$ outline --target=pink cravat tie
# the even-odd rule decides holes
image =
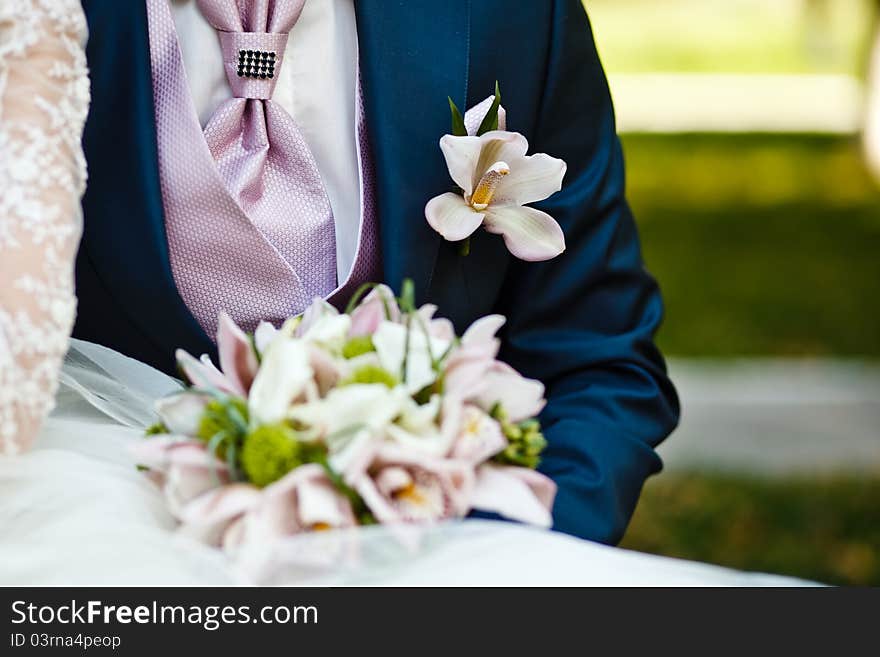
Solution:
[[[216,335],[218,313],[227,311],[238,324],[252,331],[263,319],[277,325],[302,311],[319,295],[340,307],[363,282],[382,280],[378,222],[374,193],[374,168],[370,155],[359,85],[354,89],[361,198],[361,212],[354,263],[345,278],[336,282],[335,228],[321,181],[309,150],[291,118],[268,99],[249,98],[257,94],[269,96],[274,82],[271,52],[275,53],[274,76],[279,72],[284,49],[271,50],[275,32],[247,36],[221,29],[227,64],[236,98],[220,108],[204,134],[191,96],[169,0],[146,0],[148,19],[159,172],[170,268],[182,301],[208,335]],[[204,14],[216,25],[251,25],[234,0],[202,2]],[[264,9],[260,24],[278,30],[269,18],[283,15],[292,26],[304,2],[252,0],[250,10]],[[235,41],[254,38],[249,47],[235,47]]]
[[[219,32],[225,70],[234,97],[219,106],[204,130],[205,138],[226,188],[255,226],[296,272],[308,297],[326,296],[336,288],[336,254],[334,222],[331,207],[314,158],[296,123],[287,112],[271,100],[284,57],[289,34],[301,14],[306,0],[196,0],[207,21]]]

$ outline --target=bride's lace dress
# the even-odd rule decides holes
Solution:
[[[85,187],[86,170],[80,142],[90,97],[84,48],[87,26],[79,0],[1,0],[0,5],[0,454],[13,454],[27,448],[53,404],[61,364],[75,316],[73,262],[81,231],[80,198]]]

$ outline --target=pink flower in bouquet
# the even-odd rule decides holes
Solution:
[[[181,439],[175,436],[158,436],[137,443],[133,449],[139,465],[149,468],[152,477],[161,487],[172,513],[179,517],[183,509],[192,501],[207,492],[229,483],[231,479],[227,465],[212,455],[203,441]]]
[[[258,360],[248,336],[238,327],[226,313],[221,313],[218,325],[217,341],[220,363],[219,370],[205,354],[199,360],[182,350],[177,351],[177,361],[192,384],[199,388],[214,388],[222,392],[243,397],[247,396],[258,370]]]
[[[429,522],[464,516],[470,509],[469,502],[474,483],[474,467],[463,461],[441,458],[388,443],[375,443],[368,447],[360,462],[351,466],[345,477],[348,484],[357,491],[366,505],[380,523]]]
[[[557,488],[555,482],[543,474],[527,468],[495,465],[487,463],[477,469],[477,479],[471,500],[473,508],[496,513],[509,519],[541,527],[549,528],[553,525],[551,513]]]
[[[478,401],[483,408],[490,409],[498,404],[504,409],[510,421],[516,422],[530,418],[538,415],[547,403],[544,397],[545,388],[541,382],[524,377],[512,367],[500,361],[495,361],[489,369],[484,378],[485,385],[483,390],[478,396]]]
[[[451,454],[455,458],[464,460],[476,467],[476,482],[470,502],[472,508],[493,512],[510,519],[548,528],[552,523],[551,512],[556,490],[556,484],[543,474],[527,468],[491,464],[490,459],[504,450],[508,443],[499,423],[479,408],[469,405],[465,407],[460,433],[453,446]]]
[[[543,384],[538,381],[525,378],[510,366],[496,359],[500,344],[496,334],[506,320],[501,315],[492,315],[477,320],[463,335],[460,346],[451,353],[445,367],[445,381],[447,393],[463,400],[472,400],[488,411],[498,404],[504,409],[510,420],[515,422],[535,416],[542,410],[545,404]]]
[[[375,333],[383,321],[399,322],[401,318],[401,313],[395,295],[387,285],[379,285],[370,291],[352,312],[350,333],[351,337],[369,336]]]
[[[466,331],[462,337],[459,345],[450,355],[446,362],[444,373],[446,390],[452,395],[464,400],[473,398],[485,389],[486,385],[485,377],[495,361],[501,343],[495,335],[506,321],[502,315],[490,315],[474,322]]]
[[[363,301],[365,302],[352,312],[350,335],[352,337],[362,337],[372,335],[386,318],[386,308],[381,299],[376,295],[375,289],[368,298]]]
[[[456,336],[454,327],[451,321],[445,318],[435,318],[434,316],[438,309],[434,304],[425,304],[418,309],[416,313],[416,318],[420,325],[416,327],[420,330],[425,327],[429,336],[436,340],[446,342],[451,342],[455,340]]]
[[[241,518],[253,508],[261,504],[262,492],[257,487],[244,483],[232,483],[214,488],[193,499],[178,511],[177,517],[181,524],[179,529],[180,533],[210,545],[227,548],[235,542],[234,529]]]
[[[471,405],[465,405],[463,411],[459,431],[451,450],[451,457],[468,462],[476,466],[498,454],[507,446],[508,442],[499,423],[478,407]]]
[[[307,464],[297,468],[281,479],[262,490],[256,502],[231,525],[224,538],[225,547],[236,550],[243,550],[266,545],[276,540],[306,531],[317,531],[352,527],[357,524],[350,501],[335,488],[323,467],[316,464]]]

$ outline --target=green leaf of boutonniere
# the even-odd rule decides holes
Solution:
[[[495,98],[490,108],[479,127],[476,134],[479,136],[491,131],[497,130],[499,126],[499,118],[498,116],[501,103],[501,96],[499,84],[496,80],[495,93]]]
[[[452,134],[455,136],[467,136],[467,132],[462,114],[450,96],[448,99],[451,111],[452,125]]]

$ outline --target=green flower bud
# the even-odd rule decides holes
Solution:
[[[343,345],[342,354],[344,358],[349,359],[368,353],[375,352],[375,348],[371,336],[359,336],[351,338]]]
[[[494,419],[500,423],[505,424],[507,423],[507,415],[500,403],[495,403],[489,411],[489,415]]]
[[[247,428],[248,410],[245,400],[237,398],[231,398],[227,400],[213,400],[207,404],[200,421],[197,436],[205,441],[210,441],[220,434],[224,435],[224,441],[231,441],[237,444],[243,437]]]
[[[284,424],[261,426],[246,436],[241,453],[241,465],[248,480],[259,487],[264,487],[280,479],[290,471],[303,464],[301,445],[294,430]]]
[[[377,365],[365,365],[356,369],[351,376],[339,385],[366,384],[383,384],[390,388],[394,388],[399,382],[398,378],[394,376],[391,372]]]
[[[522,430],[519,426],[508,423],[503,424],[503,431],[505,435],[510,441],[514,442],[521,441],[524,435]]]
[[[145,431],[145,436],[151,436],[169,434],[170,432],[168,428],[162,422],[158,422],[148,427]]]
[[[535,430],[534,432],[526,434],[524,441],[525,447],[528,454],[536,456],[540,454],[545,449],[547,445],[546,439],[539,430]]]
[[[524,420],[520,425],[520,428],[525,432],[540,432],[540,422],[535,419]]]
[[[530,419],[517,424],[512,423],[507,420],[507,414],[500,405],[496,405],[491,412],[491,416],[498,421],[509,444],[503,451],[494,457],[494,462],[510,465],[535,469],[540,463],[540,455],[547,446],[546,440],[541,432],[540,423],[534,419]]]

